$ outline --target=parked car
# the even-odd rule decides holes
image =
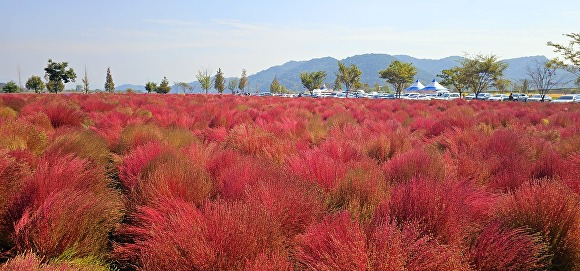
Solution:
[[[580,101],[580,96],[578,95],[563,95],[561,96],[551,102],[558,103],[567,103],[576,102]]]
[[[403,99],[414,100],[421,94],[418,93],[408,93],[405,97],[401,96]]]
[[[541,102],[542,100],[542,95],[538,94],[535,94],[533,95],[526,100],[529,102]],[[546,102],[550,102],[552,101],[552,97],[548,95],[545,95],[544,100]]]
[[[519,101],[524,102],[528,99],[528,95],[527,95],[523,93],[514,93],[513,95],[512,93],[513,101]]]
[[[509,98],[509,96],[505,94],[496,94],[488,98],[489,101],[507,101]]]
[[[473,93],[470,94],[466,96],[465,97],[466,100],[471,100],[475,98],[475,94]]]
[[[428,96],[424,94],[421,94],[417,96],[414,98],[417,100],[431,100],[431,97]]]
[[[396,98],[394,94],[385,93],[381,93],[376,97],[379,99],[394,99]]]
[[[490,98],[491,96],[491,94],[489,93],[479,93],[476,98],[478,100],[486,100]]]
[[[441,100],[453,100],[461,98],[459,93],[446,93],[434,99]]]
[[[397,98],[401,99],[405,99],[409,94],[410,93],[400,93]]]

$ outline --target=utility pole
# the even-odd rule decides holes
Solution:
[[[21,91],[23,87],[22,88],[21,77],[21,69],[19,63],[18,65],[18,75],[19,87],[19,91]]]

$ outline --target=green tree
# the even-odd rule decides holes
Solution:
[[[521,92],[524,93],[528,94],[530,90],[530,80],[528,79],[524,79],[520,82],[522,82],[520,88]]]
[[[145,86],[145,88],[148,93],[157,92],[157,84],[154,82],[147,82]]]
[[[545,95],[547,95],[551,89],[562,83],[565,79],[563,75],[558,76],[557,71],[558,67],[549,61],[545,62],[540,62],[536,61],[531,65],[527,65],[527,73],[531,80],[532,85],[535,86],[541,95],[542,99],[541,100],[543,103]]]
[[[339,61],[338,64],[338,70],[337,77],[338,81],[344,84],[347,95],[351,91],[353,87],[358,89],[360,86],[360,80],[362,73],[356,65],[352,64],[347,67],[343,63]]]
[[[480,93],[487,90],[492,86],[496,86],[499,81],[503,80],[503,74],[508,66],[505,62],[499,61],[496,55],[490,54],[492,55],[478,55],[474,57],[465,57],[462,63],[461,72],[464,73],[466,82],[468,87],[476,96]]]
[[[442,79],[440,83],[445,86],[455,89],[459,93],[461,97],[463,97],[463,93],[468,90],[468,86],[467,82],[466,77],[461,67],[456,66],[450,69],[442,70],[441,74],[436,76]]]
[[[166,94],[170,92],[171,91],[171,87],[169,84],[169,82],[166,77],[164,77],[158,87],[156,88],[156,92],[162,94]]]
[[[235,94],[235,90],[238,86],[239,82],[239,79],[237,78],[231,78],[228,82],[228,86],[227,88],[233,93],[231,94]]]
[[[200,70],[199,70],[197,76],[196,74],[196,78],[200,84],[202,89],[205,91],[205,94],[208,94],[209,88],[210,90],[212,86],[211,77],[209,70],[210,69],[202,69]]]
[[[336,91],[342,90],[342,84],[340,80],[340,77],[337,75],[333,85],[333,89]]]
[[[379,72],[380,78],[384,79],[393,86],[395,90],[398,98],[402,92],[406,87],[406,86],[413,82],[415,76],[417,72],[416,68],[410,63],[406,63],[396,60],[391,63],[386,69]]]
[[[10,81],[3,86],[2,91],[6,93],[15,93],[19,92],[19,88],[17,84],[13,81]]]
[[[224,91],[226,87],[225,82],[225,78],[223,73],[219,67],[215,77],[214,78],[214,86],[220,95],[223,94]]]
[[[501,80],[497,80],[494,85],[497,90],[504,93],[508,91],[512,85],[513,84],[511,80],[507,79],[499,79]]]
[[[310,93],[312,96],[314,88],[315,89],[319,89],[322,85],[325,79],[326,75],[327,74],[323,71],[318,71],[314,72],[304,72],[300,73],[300,75],[301,81],[303,85]]]
[[[246,71],[244,68],[242,71],[241,77],[239,81],[238,88],[243,93],[245,93],[245,89],[248,85],[248,79],[246,75]]]
[[[37,93],[41,93],[45,86],[40,76],[31,76],[27,81],[25,85],[28,90],[34,90],[36,94]]]
[[[552,60],[552,62],[560,67],[565,69],[573,73],[578,77],[580,77],[580,33],[572,33],[563,35],[571,39],[567,45],[557,44],[552,42],[548,42],[547,45],[553,47],[554,52],[558,53],[564,58],[562,59],[557,58]]]
[[[85,94],[88,94],[90,90],[89,87],[90,86],[87,72],[86,67],[85,65],[84,76],[82,80],[83,84],[83,90]]]
[[[106,91],[113,93],[115,89],[115,87],[112,76],[110,71],[110,67],[108,67],[107,70],[106,77],[106,81],[104,86]]]
[[[174,82],[174,84],[179,92],[180,89],[184,94],[188,92],[189,91],[193,91],[193,86],[192,86],[185,82]]]
[[[45,79],[49,82],[47,82],[46,86],[49,92],[56,93],[64,91],[64,83],[75,82],[76,76],[75,71],[71,68],[67,68],[69,63],[65,62],[54,62],[49,58],[47,66],[44,70],[45,70]]]
[[[277,81],[277,76],[275,76],[270,86],[270,92],[273,93],[281,93],[282,91],[282,86],[280,85],[278,79]]]

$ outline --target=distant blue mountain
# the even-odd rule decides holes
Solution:
[[[367,83],[372,86],[376,83],[384,85],[386,80],[379,78],[379,72],[387,67],[393,61],[397,60],[411,63],[417,68],[418,72],[415,78],[426,84],[437,78],[437,74],[440,74],[442,70],[451,68],[459,64],[463,58],[459,56],[452,56],[441,59],[420,59],[405,55],[371,54],[365,54],[349,57],[341,60],[345,65],[356,64],[362,72],[361,83]],[[280,84],[291,90],[298,91],[303,90],[299,74],[305,72],[323,71],[327,74],[325,82],[327,86],[331,87],[335,79],[338,70],[337,59],[330,57],[325,57],[302,61],[290,61],[284,64],[271,67],[248,77],[250,91],[254,93],[257,88],[260,92],[269,91],[269,86],[276,75]],[[508,64],[508,69],[504,72],[505,77],[513,81],[517,81],[528,78],[526,66],[533,64],[535,61],[542,62],[549,60],[544,56],[531,56],[502,60]],[[116,90],[124,90],[131,87],[134,90],[145,91],[144,86],[127,84],[119,86]],[[201,93],[202,91],[198,82],[195,81],[188,83],[194,87],[194,93]],[[176,93],[179,91],[173,85],[171,93]],[[214,89],[209,93],[217,93]],[[230,93],[226,88],[225,93]]]
[[[146,92],[145,88],[146,87],[142,85],[125,84],[115,87],[115,90],[118,91],[125,91],[130,88],[131,89],[138,92]]]

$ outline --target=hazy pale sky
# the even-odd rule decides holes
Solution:
[[[341,59],[353,55],[368,53],[405,54],[420,58],[437,59],[453,55],[492,53],[507,58],[535,55],[556,56],[546,45],[546,41],[567,42],[562,33],[580,32],[580,1],[497,0],[477,1],[442,0],[436,1],[325,0],[263,1],[227,1],[223,0],[201,1],[104,0],[100,1],[76,0],[0,0],[0,82],[17,81],[19,66],[23,83],[31,75],[43,76],[43,70],[49,58],[59,62],[66,61],[75,69],[79,83],[86,65],[92,89],[103,88],[106,70],[109,65],[116,85],[127,83],[142,84],[148,81],[160,82],[164,75],[172,82],[179,81],[191,82],[200,68],[209,68],[214,72],[221,67],[226,76],[239,76],[243,67],[251,74],[293,60],[303,60],[329,56]]]

